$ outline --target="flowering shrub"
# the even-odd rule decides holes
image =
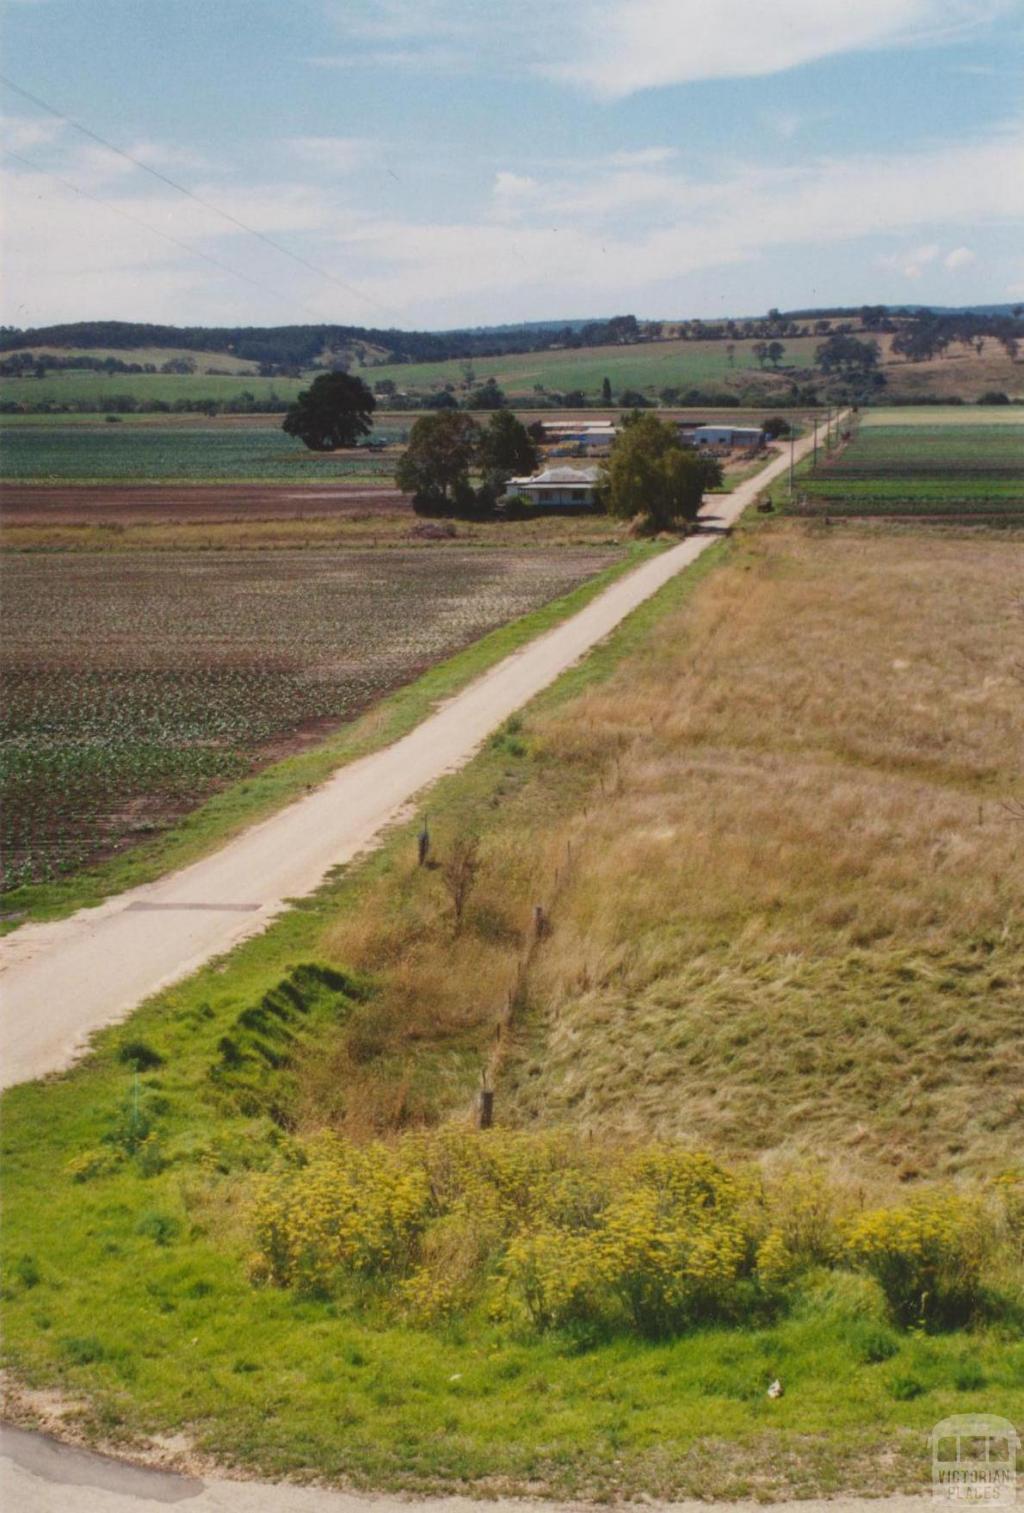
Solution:
[[[329,1135],[306,1145],[306,1163],[263,1181],[255,1208],[254,1281],[322,1292],[356,1284],[386,1287],[388,1302],[427,1323],[485,1303],[493,1315],[536,1328],[621,1325],[648,1337],[671,1335],[704,1320],[758,1318],[766,1301],[811,1272],[849,1266],[875,1277],[899,1323],[955,1321],[969,1313],[977,1297],[986,1234],[979,1206],[949,1195],[919,1197],[904,1206],[836,1219],[838,1201],[820,1173],[781,1177],[767,1193],[752,1172],[729,1170],[702,1154],[660,1144],[635,1147],[589,1144],[567,1133],[532,1134],[447,1128],[363,1146]]]
[[[952,1193],[917,1197],[901,1208],[886,1208],[864,1213],[846,1225],[844,1258],[874,1276],[880,1284],[893,1317],[900,1324],[950,1325],[964,1322],[977,1307],[987,1236],[980,1205]]]

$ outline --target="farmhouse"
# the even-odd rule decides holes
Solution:
[[[726,424],[707,424],[694,427],[681,427],[681,439],[695,446],[719,446],[733,448],[753,448],[762,446],[764,442],[764,433],[760,427],[733,426]]]
[[[560,506],[593,507],[597,501],[596,491],[599,477],[599,467],[584,465],[579,467],[567,466],[549,467],[533,475],[510,479],[507,485],[507,492],[512,495],[521,495],[534,504]]]

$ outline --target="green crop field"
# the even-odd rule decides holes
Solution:
[[[1024,422],[1012,423],[1013,411],[997,408],[943,412],[929,424],[923,412],[913,412],[907,424],[899,409],[868,416],[850,440],[820,460],[817,467],[805,465],[798,479],[798,502],[790,507],[794,513],[869,516],[904,516],[975,520],[1004,524],[1024,524]]]
[[[102,425],[50,426],[6,424],[0,431],[0,477],[13,481],[47,481],[119,482],[135,480],[295,482],[314,478],[391,480],[394,464],[368,453],[316,454],[277,427],[241,425],[202,426]],[[405,436],[406,427],[382,427],[378,432],[382,439],[395,440]]]
[[[7,886],[57,875],[154,829],[198,803],[211,788],[250,769],[258,756],[305,729],[350,718],[379,695],[493,629],[563,594],[610,563],[608,550],[514,551],[445,550],[441,572],[434,552],[412,549],[382,552],[164,553],[119,557],[104,553],[18,555],[5,562],[1,625],[6,696],[0,747],[0,787]]]
[[[89,371],[71,371],[48,373],[44,378],[0,378],[0,403],[64,405],[101,412],[108,408],[116,410],[119,397],[128,395],[139,404],[158,402],[170,405],[179,400],[194,402],[208,399],[219,402],[238,400],[247,393],[260,401],[291,400],[309,379],[269,378],[231,374],[143,374],[115,373],[109,376]],[[128,350],[120,355],[127,362],[147,360]]]
[[[531,395],[538,384],[559,391],[579,390],[597,396],[605,376],[609,377],[616,392],[625,387],[656,392],[665,387],[701,386],[710,383],[731,388],[771,377],[771,368],[761,372],[753,355],[751,342],[737,341],[731,364],[726,342],[663,341],[646,344],[537,352],[476,359],[470,364],[460,360],[437,363],[379,365],[358,370],[368,382],[391,378],[401,390],[465,384],[467,368],[472,368],[474,384],[492,377],[513,396]],[[810,366],[819,338],[798,338],[785,341],[784,366]]]

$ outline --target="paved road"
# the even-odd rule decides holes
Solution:
[[[444,704],[401,740],[346,766],[317,789],[225,844],[221,850],[159,881],[123,893],[63,921],[27,925],[0,941],[2,1087],[65,1069],[80,1055],[93,1031],[123,1018],[147,997],[259,931],[294,898],[311,893],[331,869],[366,849],[413,798],[443,774],[465,764],[492,731],[611,632],[627,615],[694,560],[716,539],[713,529],[687,539],[618,580],[577,614],[511,655]],[[731,495],[714,497],[704,513],[709,527],[731,525],[766,483],[789,466],[788,450]],[[797,458],[810,448],[810,436],[796,446]]]
[[[183,1513],[410,1513],[410,1508],[425,1513],[558,1513],[570,1506],[505,1500],[481,1501],[457,1497],[411,1501],[387,1495],[362,1496],[320,1489],[201,1478],[145,1469],[63,1445],[39,1435],[5,1428],[0,1436],[0,1505],[11,1513],[155,1513],[156,1506],[179,1506]],[[884,1499],[814,1499],[787,1505],[797,1513],[924,1513],[932,1505],[920,1497],[892,1497]],[[757,1504],[689,1502],[672,1504],[644,1504],[645,1513],[719,1513],[759,1513]]]

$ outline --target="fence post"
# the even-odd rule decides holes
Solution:
[[[479,1098],[478,1113],[478,1128],[483,1129],[490,1129],[493,1125],[494,1091],[482,1086]]]

